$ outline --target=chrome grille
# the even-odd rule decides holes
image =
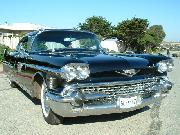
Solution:
[[[157,84],[158,80],[157,78],[154,78],[150,79],[146,79],[142,81],[137,81],[131,82],[129,83],[128,81],[126,82],[121,83],[121,82],[114,84],[109,83],[105,85],[93,86],[79,87],[78,90],[83,91],[81,92],[85,94],[96,93],[100,93],[109,95],[109,98],[115,98],[115,99],[120,96],[128,96],[140,94],[142,95],[146,95],[152,93],[152,91],[148,88],[150,88],[156,84]]]

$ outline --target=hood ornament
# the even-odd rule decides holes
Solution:
[[[128,70],[116,71],[115,72],[126,76],[131,77],[138,73],[140,70],[130,69],[126,69]]]

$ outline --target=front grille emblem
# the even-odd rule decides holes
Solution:
[[[115,71],[115,72],[126,76],[131,77],[138,73],[140,70],[130,69],[126,70],[118,71]]]

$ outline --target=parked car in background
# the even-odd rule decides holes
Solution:
[[[115,55],[107,54],[102,50],[95,34],[89,32],[72,30],[46,29],[29,33],[22,38],[15,51],[9,52],[5,51],[5,59],[3,63],[3,68],[9,78],[11,86],[15,87],[17,84],[23,89],[33,98],[40,99],[43,116],[46,122],[50,124],[56,124],[63,123],[63,118],[70,117],[96,115],[127,112],[142,108],[163,98],[173,86],[167,77],[167,72],[171,71],[173,66],[173,62],[171,58],[162,55],[134,54],[123,54]]]
[[[101,47],[105,49],[109,52],[119,52],[118,44],[119,44],[117,39],[113,39],[115,38],[111,39],[106,39],[102,41],[101,41],[100,45],[101,43]]]

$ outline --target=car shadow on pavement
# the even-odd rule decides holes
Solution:
[[[30,100],[36,105],[40,105],[41,103],[39,99],[33,98],[24,90],[19,86],[17,84],[17,89],[21,92]]]
[[[151,108],[148,106],[145,107],[134,111],[129,112],[119,113],[111,114],[107,114],[95,116],[85,116],[77,117],[69,118],[65,118],[65,120],[63,124],[64,125],[82,124],[89,123],[102,122],[113,121],[125,119],[132,116],[145,111],[149,110]]]

